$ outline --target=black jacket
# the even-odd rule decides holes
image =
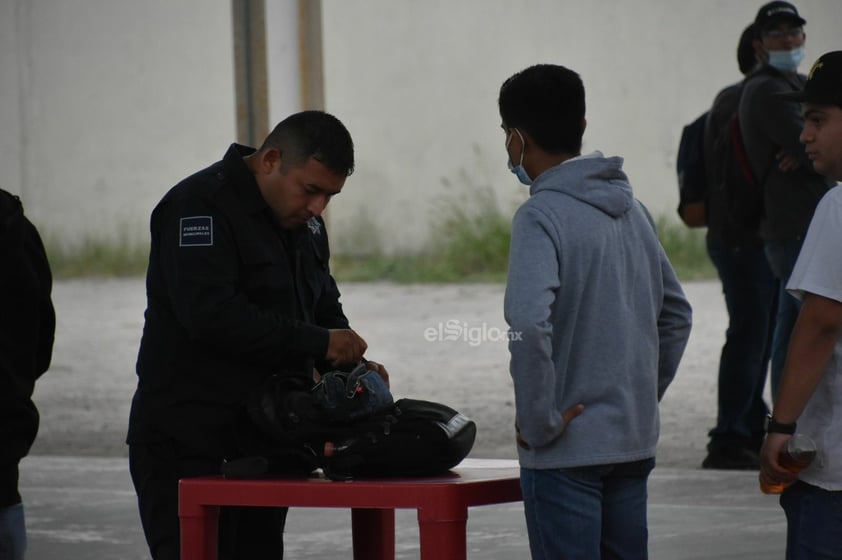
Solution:
[[[17,489],[17,468],[19,460],[27,454],[37,433],[39,422],[38,412],[31,398],[35,382],[50,366],[55,330],[55,316],[51,298],[52,276],[42,242],[36,228],[25,216],[19,199],[6,191],[0,190],[0,508],[21,502]]]
[[[721,144],[729,132],[729,127],[732,117],[737,113],[744,82],[738,82],[723,89],[718,93],[708,114],[705,129],[705,164],[708,183],[707,213],[708,225],[707,234],[708,240],[722,243],[731,248],[762,246],[762,241],[755,229],[739,223],[733,219],[729,210],[729,201],[725,189],[727,185],[732,185],[722,151],[726,148],[733,150],[733,146],[728,144],[722,149]]]
[[[280,230],[242,158],[255,150],[232,144],[222,160],[182,181],[167,193],[152,213],[150,258],[147,276],[147,309],[137,365],[138,387],[133,400],[128,437],[129,444],[172,438],[202,454],[225,455],[232,453],[234,419],[252,392],[269,376],[278,372],[311,377],[314,366],[324,371],[329,329],[349,327],[339,300],[339,293],[328,268],[329,246],[323,220],[316,218],[297,230]]]
[[[799,138],[804,123],[799,103],[781,98],[778,94],[802,89],[807,77],[800,75],[788,76],[767,65],[750,75],[745,84],[739,108],[740,126],[744,143],[754,176],[760,183],[764,191],[764,218],[761,224],[760,235],[765,240],[794,240],[803,239],[818,202],[835,182],[816,173]],[[776,155],[781,149],[798,158],[801,164],[796,170],[785,172],[778,168]]]

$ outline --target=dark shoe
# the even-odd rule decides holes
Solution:
[[[709,451],[708,455],[703,461],[701,465],[703,469],[734,470],[759,470],[759,455],[752,450],[740,447],[729,447],[725,448],[715,448]]]

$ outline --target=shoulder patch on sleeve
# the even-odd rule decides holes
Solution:
[[[194,216],[188,217],[180,218],[179,223],[180,230],[179,241],[179,246],[213,246],[213,216]]]

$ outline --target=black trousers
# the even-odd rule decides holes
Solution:
[[[222,458],[197,456],[176,442],[169,440],[145,445],[131,445],[129,454],[130,472],[138,499],[139,512],[145,536],[153,560],[180,560],[180,539],[177,492],[179,478],[219,474]],[[288,508],[244,507],[224,507],[220,509],[219,526],[219,560],[279,560],[283,558],[283,531]]]

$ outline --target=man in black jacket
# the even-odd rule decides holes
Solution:
[[[709,434],[708,453],[702,463],[704,469],[757,469],[759,465],[758,453],[764,437],[764,422],[768,409],[763,399],[777,289],[777,284],[763,251],[763,242],[755,228],[741,221],[731,210],[727,193],[741,182],[732,175],[737,169],[732,169],[726,163],[734,148],[730,141],[730,126],[739,106],[745,80],[722,89],[715,99],[707,118],[705,133],[706,175],[708,179],[708,196],[707,203],[708,225],[706,241],[708,255],[715,266],[721,281],[729,320],[725,342],[721,353],[718,376],[717,423]],[[746,77],[755,70],[758,64],[755,48],[756,27],[752,23],[742,33],[736,50],[740,70]]]
[[[18,487],[19,461],[27,455],[38,431],[39,421],[38,411],[31,398],[35,382],[49,367],[52,355],[55,327],[55,315],[51,299],[52,277],[45,251],[37,230],[24,214],[20,199],[0,189],[0,559],[19,560],[23,558],[26,547],[26,537],[23,506]]]
[[[764,213],[759,232],[764,242],[764,250],[772,271],[780,282],[777,314],[771,352],[771,379],[772,397],[776,395],[791,331],[799,308],[798,302],[785,288],[813,214],[820,199],[834,183],[815,172],[799,140],[804,121],[797,103],[784,98],[777,94],[801,90],[807,78],[796,71],[804,55],[805,34],[802,26],[806,23],[792,4],[777,0],[763,5],[758,11],[755,21],[758,31],[757,48],[763,66],[746,82],[739,108],[740,125],[748,158],[754,177],[762,187],[764,195]]]
[[[329,265],[329,244],[321,214],[331,198],[340,193],[354,166],[353,145],[348,131],[335,117],[319,111],[307,111],[289,116],[274,129],[258,150],[233,144],[222,160],[187,178],[170,190],[153,211],[151,222],[152,243],[147,278],[147,309],[137,365],[138,387],[133,400],[129,426],[130,466],[147,541],[154,560],[179,558],[177,484],[180,477],[218,473],[222,462],[243,454],[242,444],[249,434],[237,433],[237,420],[251,394],[272,374],[282,373],[308,383],[317,373],[352,365],[362,360],[367,343],[349,327]],[[223,508],[219,529],[220,558],[276,559],[282,557],[285,508]],[[370,361],[370,367],[387,379],[385,368]]]

